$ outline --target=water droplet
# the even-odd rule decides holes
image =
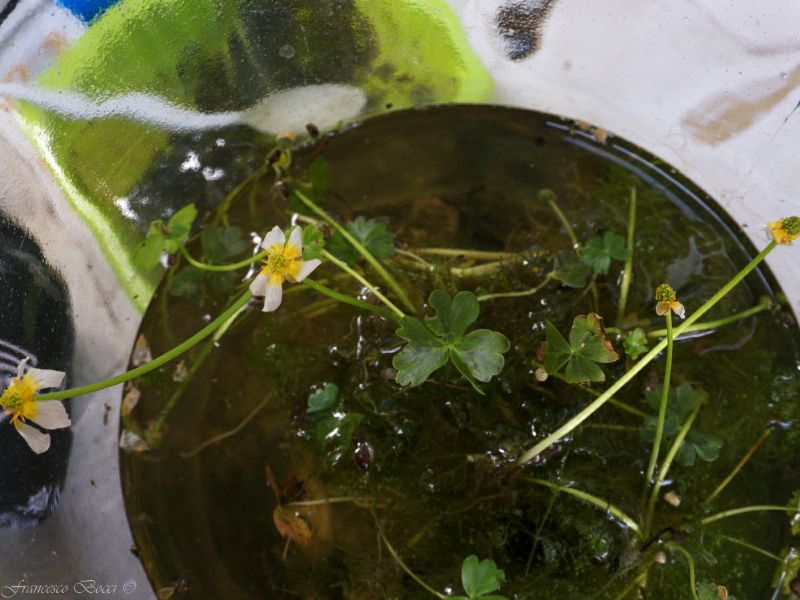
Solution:
[[[279,50],[280,56],[287,59],[291,59],[295,56],[296,52],[293,46],[289,44],[284,44]]]

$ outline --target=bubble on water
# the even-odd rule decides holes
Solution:
[[[295,48],[291,45],[287,43],[282,46],[279,50],[279,55],[284,58],[289,59],[293,58],[296,54]]]

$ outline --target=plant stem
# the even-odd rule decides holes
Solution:
[[[400,255],[408,258],[424,266],[427,270],[432,271],[436,269],[435,265],[425,260],[421,257],[414,253],[400,248],[396,248],[395,252]]]
[[[177,346],[149,362],[138,367],[102,381],[79,387],[41,394],[36,397],[38,401],[60,400],[91,393],[120,384],[145,374],[176,358],[194,346],[213,333],[218,328],[227,322],[229,318],[238,312],[252,297],[252,293],[248,290],[215,319],[195,334]]]
[[[554,490],[547,507],[538,524],[535,534],[534,542],[526,565],[525,576],[529,575],[530,568],[541,538],[541,533],[560,493],[558,490]]]
[[[244,188],[267,173],[267,165],[262,165],[238,184],[233,189],[220,203],[217,208],[215,220],[214,222],[218,224],[222,219],[226,218],[228,210],[233,201]]]
[[[273,399],[269,396],[260,403],[236,426],[232,429],[216,435],[206,440],[192,450],[180,453],[181,458],[190,458],[198,454],[206,448],[222,441],[238,433],[247,426],[247,424]]]
[[[353,247],[372,267],[412,314],[416,314],[417,310],[397,281],[373,255],[344,227],[331,217],[322,209],[302,192],[296,189],[292,191],[305,205],[339,232]]]
[[[648,416],[644,411],[611,397],[607,400],[609,404],[631,414],[644,418]],[[601,393],[585,385],[571,383],[566,381],[565,377],[562,375],[557,373],[555,374],[548,374],[548,376],[558,379],[569,385],[574,385],[579,389],[595,397],[599,397]],[[538,368],[544,368],[543,364],[533,359],[531,363]]]
[[[773,511],[778,511],[800,513],[800,508],[788,506],[772,505],[755,505],[731,509],[714,514],[701,520],[701,525],[706,525],[729,517],[752,512]]]
[[[322,256],[343,271],[355,279],[365,287],[371,291],[372,293],[401,319],[406,316],[403,312],[373,285],[365,278],[340,259],[325,250],[322,250]]]
[[[247,259],[235,263],[223,265],[212,265],[198,261],[192,257],[184,246],[180,244],[179,251],[186,261],[191,265],[202,270],[214,272],[220,272],[231,271],[246,267],[266,257],[268,252],[265,250],[254,255]]]
[[[553,273],[548,273],[543,281],[537,286],[528,290],[512,292],[502,292],[482,295],[477,297],[479,302],[483,302],[501,298],[516,298],[530,296],[537,294],[542,289],[553,279]]]
[[[580,255],[580,243],[569,221],[556,202],[553,198],[547,199],[550,207],[556,215],[564,228],[573,245],[573,249],[579,257]]]
[[[420,248],[415,250],[415,252],[408,252],[408,254],[422,254],[452,257],[457,257],[470,258],[478,260],[506,260],[519,258],[519,254],[508,252],[483,251],[464,249],[440,248],[430,247],[432,248]]]
[[[730,316],[694,325],[684,330],[685,333],[714,329],[749,317],[764,311],[772,307],[772,303],[768,299],[755,306]],[[665,337],[667,333],[666,329],[658,329],[647,333],[648,337],[656,338]]]
[[[689,569],[689,575],[692,597],[695,600],[700,600],[697,591],[695,570],[694,561],[690,553],[681,546],[673,542],[667,542],[666,546],[671,549],[679,551],[683,555],[687,562]]]
[[[659,409],[653,445],[646,473],[646,479],[647,483],[651,482],[653,477],[662,439],[669,397],[670,384],[673,354],[672,318],[671,311],[666,313],[667,333],[667,347],[666,364],[659,407]]]
[[[656,480],[653,486],[648,504],[644,529],[645,537],[649,536],[651,529],[655,506],[658,496],[672,464],[692,425],[698,414],[701,407],[699,402],[689,417],[680,429],[665,458],[660,469]]]
[[[463,278],[474,277],[481,277],[493,273],[499,269],[512,263],[522,260],[521,256],[518,255],[513,258],[500,261],[486,263],[469,267],[451,267],[450,271],[452,275]]]
[[[435,590],[418,577],[403,561],[388,540],[383,531],[376,516],[373,511],[371,511],[379,535],[392,556],[398,564],[412,579],[427,591],[438,598],[446,600],[447,596]]]
[[[308,507],[319,506],[337,503],[346,503],[365,504],[374,502],[373,499],[354,496],[340,496],[338,497],[331,497],[316,499],[295,501],[287,503],[283,506],[290,507]]]
[[[713,534],[714,536],[729,542],[751,550],[762,555],[772,559],[779,563],[783,563],[783,559],[779,556],[752,544],[733,537],[721,534]]]
[[[572,495],[590,503],[606,511],[624,524],[635,533],[638,537],[643,539],[642,534],[636,522],[623,511],[614,505],[598,497],[583,491],[553,483],[549,481],[536,478],[526,477],[525,480],[529,482],[545,486],[557,491]]]
[[[766,428],[756,441],[745,454],[729,474],[714,490],[706,499],[704,503],[708,504],[715,498],[725,489],[741,470],[766,439],[772,432],[771,428]]]
[[[633,273],[634,239],[636,220],[637,194],[635,187],[631,187],[628,217],[627,245],[628,255],[626,259],[620,289],[620,298],[617,316],[617,323],[622,323],[625,315],[626,307]]]
[[[518,459],[517,464],[521,465],[526,463],[571,432],[600,408],[615,394],[628,383],[666,347],[667,342],[665,338],[655,346],[618,380],[613,384],[594,401],[556,430],[526,452]],[[772,241],[737,274],[695,312],[687,318],[685,322],[675,329],[673,337],[677,337],[698,320],[715,305],[753,270],[776,246],[778,242]]]
[[[302,283],[320,293],[340,302],[348,304],[358,308],[372,312],[386,318],[395,320],[399,320],[398,316],[393,312],[382,307],[373,305],[368,303],[335,291],[309,278],[305,278]]]

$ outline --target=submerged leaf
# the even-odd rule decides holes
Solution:
[[[567,286],[577,288],[584,287],[592,271],[591,267],[578,260],[572,252],[559,254],[556,258],[556,268],[552,274],[553,278]]]
[[[626,354],[635,360],[649,349],[646,334],[642,328],[637,328],[625,334],[623,344]]]
[[[313,413],[328,410],[336,404],[339,396],[339,389],[337,385],[332,383],[326,383],[323,387],[312,392],[307,399],[307,413]]]
[[[245,251],[251,245],[248,241],[242,237],[242,231],[237,227],[212,227],[205,228],[201,236],[201,242],[203,250],[203,254],[209,263],[219,263],[230,257],[237,255]]]
[[[300,545],[304,545],[308,543],[313,535],[307,522],[302,518],[296,515],[282,505],[277,505],[273,512],[273,522],[280,535]]]
[[[598,237],[591,238],[586,244],[581,255],[581,261],[592,269],[596,274],[606,274],[610,266],[612,260],[618,260],[623,261],[627,259],[628,254],[625,238],[617,233],[607,231],[602,238]]]
[[[302,231],[303,259],[305,261],[316,259],[320,257],[325,244],[324,235],[316,226],[311,224],[305,226]]]

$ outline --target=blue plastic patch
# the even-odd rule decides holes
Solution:
[[[120,0],[57,0],[61,5],[85,22],[89,22],[111,6]]]

